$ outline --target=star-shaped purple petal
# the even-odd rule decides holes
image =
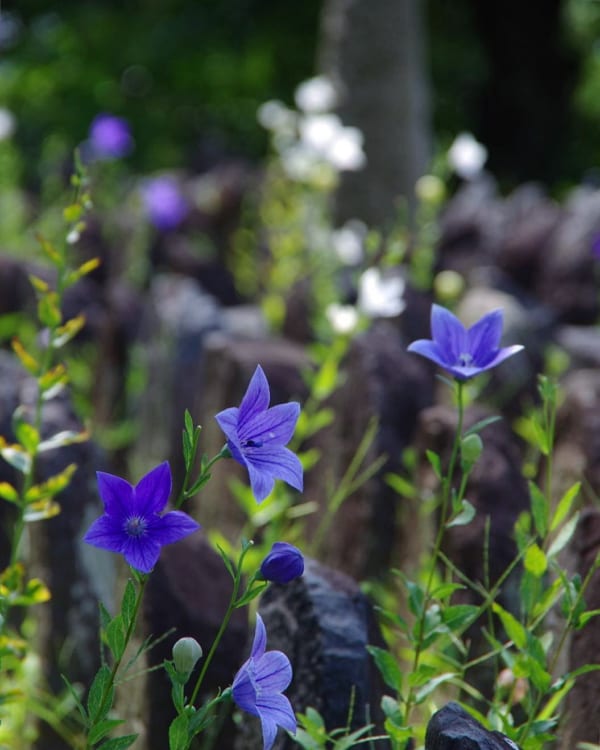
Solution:
[[[467,330],[458,318],[445,308],[434,304],[431,313],[431,321],[432,339],[423,339],[415,341],[408,347],[408,351],[414,352],[433,361],[459,380],[464,381],[496,366],[509,357],[523,349],[521,345],[500,348],[503,322],[503,313],[500,308],[485,315]]]
[[[263,370],[259,364],[254,373],[239,407],[233,407],[223,410],[215,417],[226,436],[229,450],[233,458],[248,469],[252,492],[258,502],[264,500],[272,490],[276,479],[281,479],[299,491],[303,490],[303,472],[301,464],[297,456],[285,446],[292,437],[300,412],[300,405],[295,402],[277,405],[269,408],[270,398],[269,384]]]
[[[282,694],[291,682],[292,676],[291,665],[286,655],[279,651],[266,651],[266,630],[261,617],[257,614],[256,630],[250,657],[239,670],[234,679],[232,687],[233,699],[241,709],[260,718],[263,736],[263,750],[270,750],[275,740],[278,725],[295,734],[297,726],[293,709],[287,697]]]
[[[157,562],[162,546],[176,542],[200,528],[194,520],[181,511],[171,511],[160,515],[166,506],[171,493],[172,481],[169,464],[165,461],[145,475],[135,487],[122,478],[102,472],[97,473],[99,491],[104,504],[105,513],[93,523],[84,537],[84,541],[94,546],[123,555],[128,564],[142,573],[149,573]]]

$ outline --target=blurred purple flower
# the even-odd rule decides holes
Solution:
[[[304,559],[302,554],[299,549],[289,543],[281,542],[275,542],[271,550],[264,559],[260,567],[261,574],[265,580],[283,584],[287,583],[303,574],[304,570]]]
[[[276,479],[282,479],[300,492],[303,488],[303,472],[301,464],[297,456],[285,446],[292,437],[300,412],[300,405],[295,402],[277,405],[269,409],[270,397],[269,385],[262,368],[258,365],[239,407],[225,409],[216,415],[216,419],[227,438],[227,446],[233,458],[247,468],[253,493],[258,503],[263,501],[272,491]]]
[[[190,208],[177,183],[173,178],[164,176],[147,181],[142,187],[141,191],[144,207],[151,223],[159,230],[166,231],[176,228],[188,215]]]
[[[94,546],[123,555],[128,564],[142,573],[149,573],[157,562],[162,546],[177,542],[201,527],[184,512],[174,511],[159,515],[166,505],[171,492],[172,482],[170,467],[166,461],[147,473],[134,487],[122,478],[103,472],[97,472],[98,488],[104,504],[105,513],[93,523],[84,537],[84,541]]]
[[[279,651],[265,652],[266,644],[266,630],[261,617],[257,614],[256,630],[250,657],[243,665],[235,676],[232,687],[233,698],[238,707],[247,712],[260,718],[263,736],[263,750],[270,750],[275,741],[278,725],[292,733],[296,733],[297,725],[295,715],[289,700],[282,693],[288,686],[292,678],[292,670],[290,662],[286,655]]]
[[[420,339],[409,345],[408,351],[414,352],[432,360],[459,380],[464,381],[496,366],[509,357],[523,349],[521,345],[500,348],[503,320],[503,312],[500,308],[485,315],[469,329],[465,328],[458,318],[445,308],[434,304],[431,313],[431,322],[432,340]]]
[[[92,122],[89,133],[89,148],[91,152],[91,157],[97,159],[116,159],[125,156],[131,152],[134,145],[127,120],[107,113],[101,113]]]
[[[591,243],[591,250],[592,254],[595,259],[600,261],[600,233],[593,235]]]

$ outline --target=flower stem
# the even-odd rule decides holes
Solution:
[[[230,600],[226,611],[219,628],[204,662],[190,699],[190,705],[194,705],[206,674],[219,644],[228,625],[233,612],[237,607],[238,597],[241,581],[243,559],[253,543],[249,542],[243,545],[233,579],[233,585]]]
[[[463,381],[456,380],[457,408],[457,426],[446,476],[442,478],[442,491],[438,527],[432,551],[423,599],[415,631],[417,638],[415,645],[411,673],[415,674],[418,668],[423,650],[425,619],[431,600],[431,594],[445,529],[452,490],[452,484],[462,438],[464,416]],[[412,710],[416,704],[416,687],[411,685],[406,699],[404,725],[408,727]],[[460,489],[461,495],[467,481],[462,481]]]

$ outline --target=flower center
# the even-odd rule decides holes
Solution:
[[[467,367],[472,366],[474,361],[472,355],[468,353],[461,353],[458,358],[460,366]]]
[[[126,519],[124,527],[126,533],[130,536],[135,537],[139,537],[145,534],[147,526],[146,520],[142,517],[138,516],[133,516]]]
[[[259,440],[249,439],[242,442],[242,446],[245,448],[260,448],[263,446],[263,442]]]

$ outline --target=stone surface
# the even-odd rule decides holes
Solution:
[[[425,743],[425,750],[519,750],[518,746],[504,735],[499,732],[487,730],[457,703],[451,702],[434,714],[428,724]]]
[[[599,739],[600,687],[600,672],[593,671],[578,677],[567,698],[564,714],[565,719],[559,745],[560,750],[571,750],[583,742],[597,743]],[[574,541],[575,569],[583,580],[600,552],[600,511],[596,508],[584,510],[579,521]],[[600,624],[598,617],[594,617],[582,628],[574,632],[571,638],[569,670],[575,669],[591,663],[598,663],[600,659]],[[596,569],[585,592],[586,610],[600,609],[600,572]]]
[[[367,644],[383,646],[371,605],[353,580],[311,560],[307,560],[304,576],[284,586],[272,584],[262,597],[259,609],[267,630],[267,650],[277,649],[285,652],[292,664],[294,678],[286,693],[296,711],[304,712],[310,705],[321,714],[328,730],[348,726],[351,704],[353,708],[350,724],[354,729],[374,721],[380,731],[382,721],[380,703],[384,688],[374,663],[366,649]],[[235,745],[236,750],[260,747],[260,724],[252,718],[245,718]],[[281,730],[274,746],[275,750],[291,749],[297,745]],[[387,743],[378,743],[378,747],[387,748]]]

